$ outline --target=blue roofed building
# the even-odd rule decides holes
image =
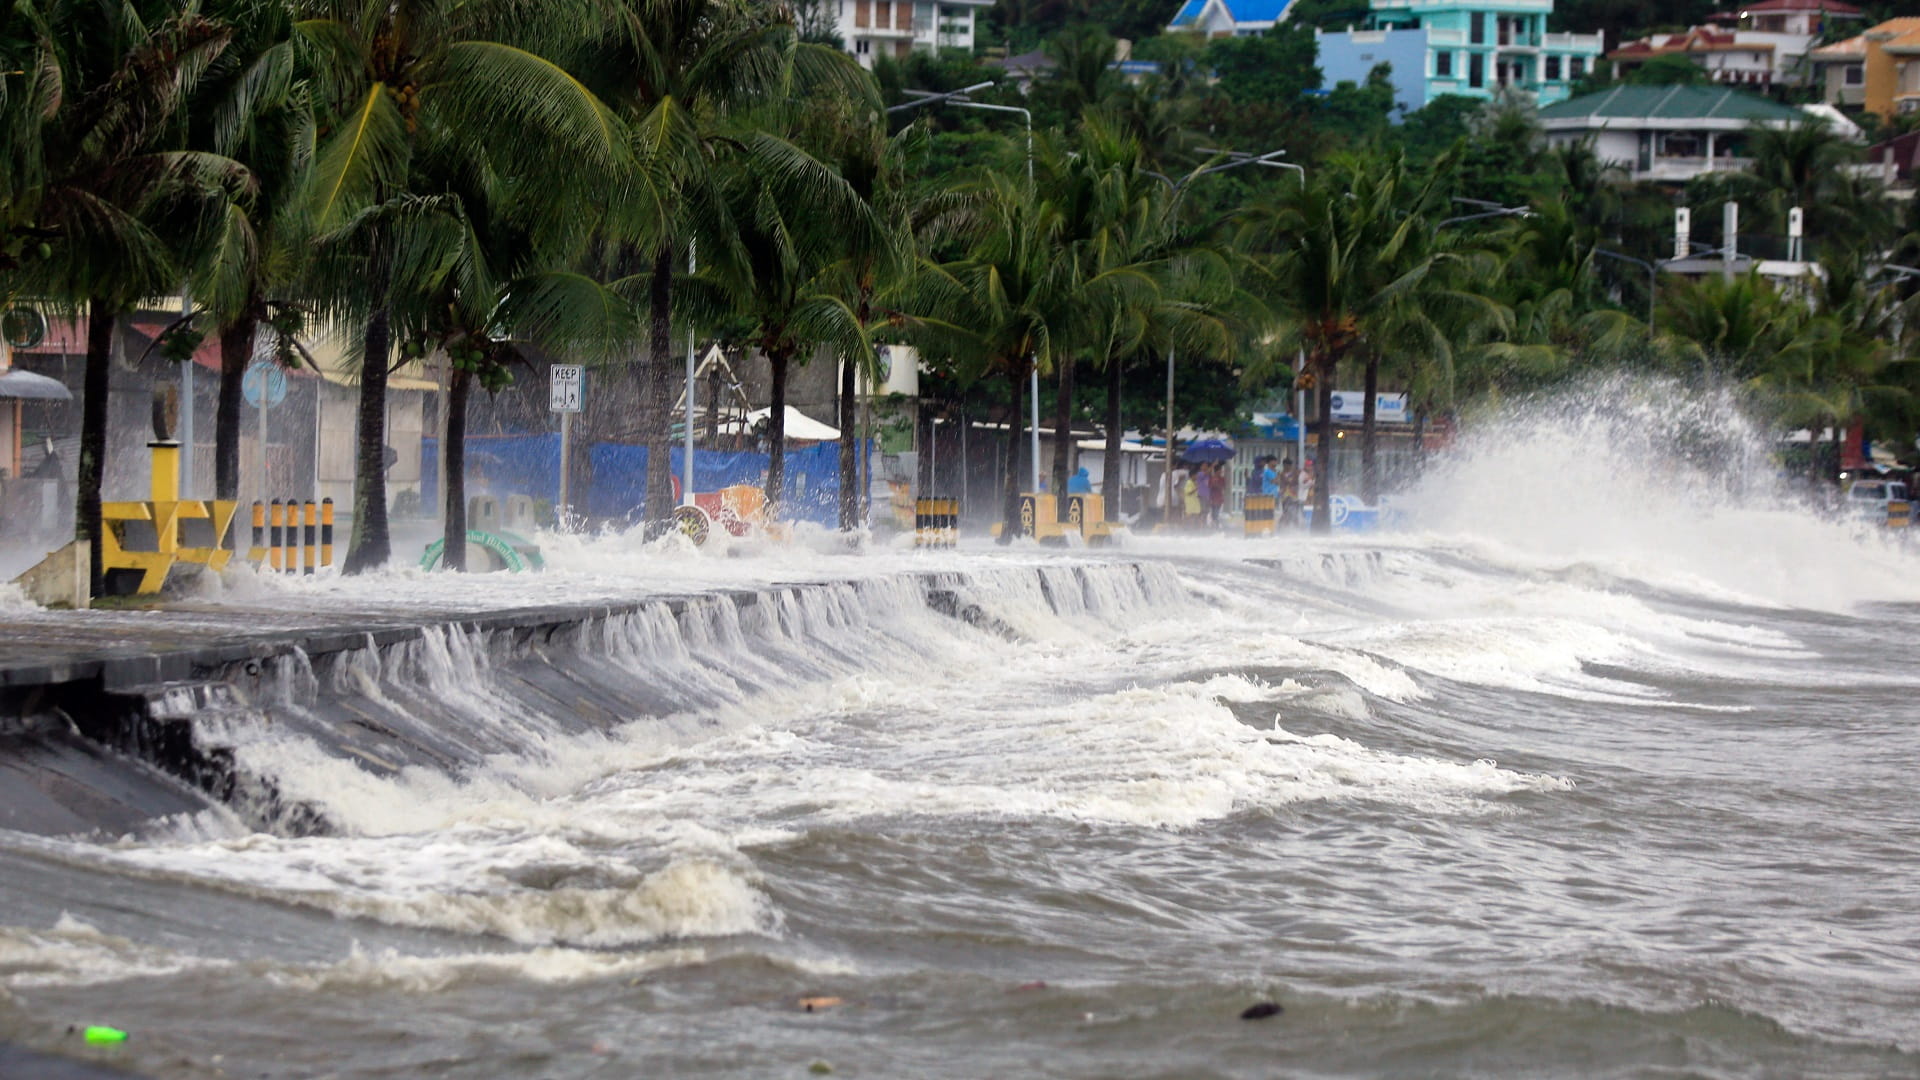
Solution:
[[[1291,0],[1227,0],[1187,0],[1169,25],[1170,30],[1197,31],[1210,38],[1257,35],[1286,20]]]
[[[1603,35],[1546,31],[1553,0],[1372,0],[1368,27],[1316,34],[1320,64],[1328,86],[1344,81],[1362,82],[1377,63],[1391,64],[1397,104],[1411,111],[1444,94],[1489,98],[1505,87],[1527,92],[1542,106],[1567,99],[1572,85],[1590,71],[1603,51]]]

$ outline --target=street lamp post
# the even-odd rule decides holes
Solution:
[[[1648,334],[1650,340],[1655,332],[1655,306],[1657,291],[1657,265],[1652,262],[1609,250],[1595,247],[1593,253],[1600,256],[1636,265],[1646,270],[1649,276],[1647,320]]]
[[[1718,248],[1704,248],[1693,250],[1684,256],[1650,261],[1606,249],[1594,247],[1593,254],[1632,264],[1647,271],[1649,278],[1647,319],[1648,335],[1651,340],[1655,333],[1656,300],[1657,294],[1657,273],[1661,267],[1689,258],[1728,254],[1725,250]]]
[[[1027,108],[975,102],[966,95],[994,86],[993,81],[985,81],[945,93],[911,90],[905,92],[915,100],[887,108],[886,113],[893,114],[935,104],[946,104],[989,111],[1021,114],[1025,123],[1026,170],[1030,190],[1034,180],[1033,132],[1031,112]],[[1038,375],[1036,365],[1030,368],[1030,491],[1039,491],[1040,449],[1038,430]]]

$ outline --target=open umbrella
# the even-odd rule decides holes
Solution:
[[[63,384],[49,377],[19,369],[0,369],[0,399],[70,401],[72,395]]]
[[[1180,451],[1178,456],[1183,460],[1193,462],[1217,462],[1232,459],[1235,455],[1235,449],[1228,443],[1219,439],[1202,439],[1191,443]]]

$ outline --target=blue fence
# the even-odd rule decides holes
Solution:
[[[469,437],[466,443],[468,494],[527,494],[549,502],[557,495],[560,454],[558,434]],[[603,443],[591,447],[594,481],[585,510],[592,517],[636,522],[644,513],[647,453],[644,446]],[[785,517],[831,526],[838,523],[839,473],[838,444],[827,443],[786,451]],[[770,457],[763,452],[698,450],[694,457],[696,490],[705,492],[740,484],[762,486]],[[432,462],[437,452],[437,439],[423,438],[422,502],[425,507],[437,507],[440,499]],[[681,474],[684,448],[676,444],[670,451],[671,469],[677,480]],[[866,453],[871,441],[861,440],[857,452]]]

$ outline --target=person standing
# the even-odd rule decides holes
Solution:
[[[1299,523],[1301,503],[1299,489],[1299,472],[1292,459],[1287,457],[1278,475],[1277,482],[1282,510],[1280,519],[1283,524],[1295,524]]]
[[[1209,486],[1207,504],[1207,513],[1209,524],[1215,529],[1219,528],[1221,514],[1226,498],[1229,480],[1225,464],[1217,461],[1210,466],[1211,482]]]

